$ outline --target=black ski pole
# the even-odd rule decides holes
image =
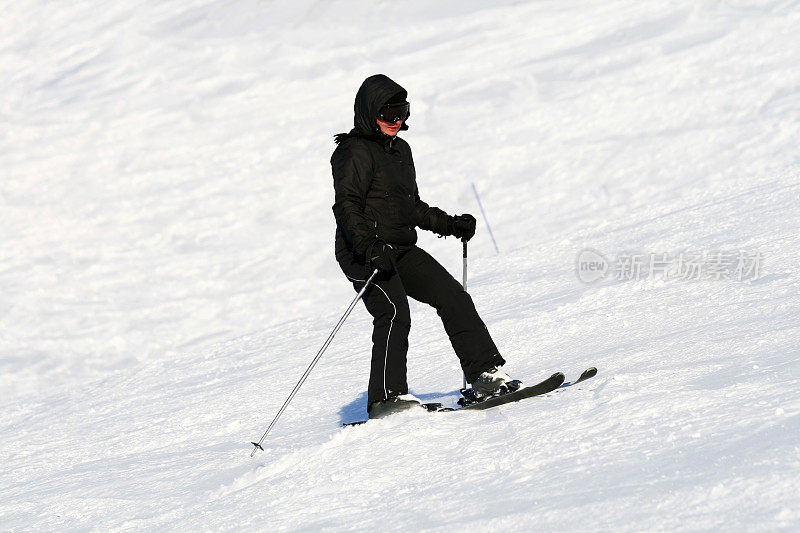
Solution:
[[[467,289],[467,241],[462,239],[463,249],[463,289],[466,293]],[[467,381],[465,375],[463,375],[463,388],[466,389],[467,387]]]
[[[270,432],[286,408],[298,391],[331,342],[333,338],[349,315],[379,270],[375,269],[362,288],[354,299],[329,336],[284,403],[274,418],[261,438],[258,442],[250,442],[255,446],[250,457],[253,457],[257,449],[263,450],[262,443]]]

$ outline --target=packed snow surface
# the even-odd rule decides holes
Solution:
[[[796,530],[800,528],[800,276],[797,265],[800,246],[800,1],[657,1],[233,2],[218,0],[5,2],[0,20],[0,530],[608,530]],[[469,247],[469,289],[513,376],[532,384],[560,369],[572,378],[589,365],[600,368],[597,378],[562,392],[477,413],[409,413],[342,430],[340,423],[363,418],[372,320],[360,303],[254,459],[249,453],[355,294],[333,259],[332,134],[350,129],[354,94],[364,77],[381,72],[408,88],[412,109],[406,138],[414,150],[421,197],[451,213],[480,214],[473,183],[486,212]],[[409,367],[410,392],[425,400],[455,404],[462,376],[435,310],[414,302]],[[461,245],[425,232],[419,242],[461,280]],[[580,253],[609,266],[602,280],[581,281]],[[678,276],[652,269],[652,260],[667,257]],[[485,224],[488,220],[498,244],[496,253]],[[642,272],[624,268],[636,256]]]

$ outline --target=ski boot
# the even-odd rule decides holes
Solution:
[[[511,378],[508,374],[496,367],[492,367],[479,375],[472,383],[472,391],[476,401],[481,401],[493,396],[497,396],[518,390],[522,385],[522,381]]]
[[[423,407],[422,403],[417,398],[410,394],[403,394],[405,395],[392,396],[384,400],[370,403],[367,409],[369,419],[375,419],[380,418],[415,407]]]

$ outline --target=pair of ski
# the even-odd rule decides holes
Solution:
[[[590,367],[582,373],[577,380],[566,382],[563,372],[557,372],[543,381],[534,385],[521,388],[515,391],[490,397],[481,401],[466,401],[462,406],[454,408],[445,407],[439,403],[426,403],[421,405],[429,411],[435,412],[469,410],[483,410],[541,395],[578,384],[595,376],[598,370],[594,367]],[[368,420],[363,420],[343,424],[344,427],[363,424]]]

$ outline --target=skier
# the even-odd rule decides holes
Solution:
[[[452,216],[422,201],[419,197],[410,145],[396,135],[407,128],[406,121],[411,112],[406,90],[385,75],[379,74],[366,78],[356,94],[354,128],[349,132],[335,135],[336,148],[331,158],[335,195],[333,210],[336,221],[335,256],[341,268],[358,292],[374,269],[380,271],[363,295],[363,301],[373,320],[371,369],[368,388],[368,414],[371,419],[420,404],[418,400],[407,393],[406,360],[411,319],[407,296],[436,308],[466,377],[477,397],[487,397],[520,383],[498,368],[505,363],[476,310],[469,294],[433,257],[416,245],[416,227],[467,241],[475,234],[476,220],[471,214]]]

